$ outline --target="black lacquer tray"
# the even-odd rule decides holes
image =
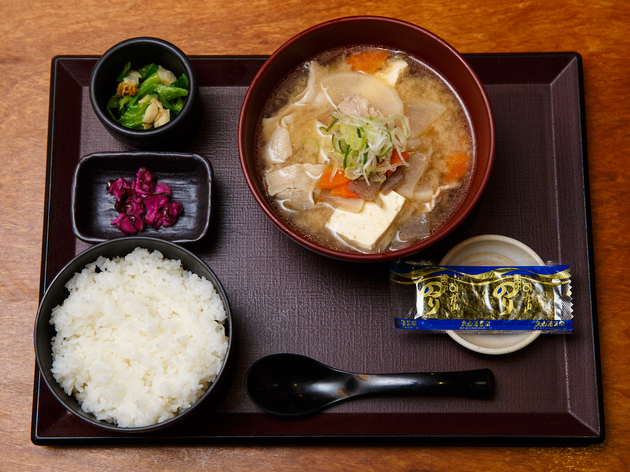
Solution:
[[[442,242],[417,257],[437,261],[455,244],[478,234],[499,234],[520,240],[544,259],[571,265],[574,301],[575,333],[571,335],[543,335],[525,349],[503,356],[490,356],[469,351],[444,334],[409,333],[395,330],[391,310],[387,263],[368,265],[331,260],[313,253],[290,241],[264,216],[247,189],[237,158],[237,124],[241,103],[252,78],[266,57],[195,57],[192,61],[199,78],[204,114],[200,132],[178,151],[199,154],[210,160],[214,173],[212,218],[205,238],[185,246],[206,261],[221,281],[230,299],[238,342],[238,363],[232,388],[218,409],[206,404],[187,420],[155,433],[118,435],[88,425],[65,410],[50,393],[36,368],[34,382],[32,441],[39,445],[246,443],[275,442],[287,443],[340,442],[362,443],[584,445],[604,441],[604,430],[589,203],[581,56],[575,53],[464,55],[485,85],[495,113],[497,140],[495,167],[484,196],[467,220]],[[248,398],[244,386],[245,371],[257,358],[282,351],[307,355],[336,368],[358,372],[444,371],[491,367],[498,382],[492,401],[450,398],[365,398],[342,404],[307,419],[284,419],[262,414]],[[40,296],[62,266],[89,245],[73,236],[71,216],[72,177],[79,160],[90,153],[127,150],[107,133],[91,110],[87,86],[95,57],[56,57],[52,63],[46,196]]]

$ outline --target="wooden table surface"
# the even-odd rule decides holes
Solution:
[[[4,471],[40,470],[177,471],[202,470],[244,471],[255,470],[383,471],[492,470],[528,470],[615,471],[630,470],[630,364],[628,340],[630,324],[626,309],[630,293],[623,278],[630,254],[630,126],[630,33],[630,4],[624,1],[562,0],[510,2],[495,0],[452,2],[390,0],[386,2],[331,0],[323,2],[252,0],[195,0],[163,1],[111,0],[99,2],[44,0],[1,0],[0,9],[0,304],[0,469]],[[606,428],[606,439],[602,444],[585,447],[521,447],[287,446],[127,447],[35,447],[30,440],[34,358],[32,334],[38,300],[47,143],[50,67],[55,55],[98,55],[117,42],[130,37],[148,35],[170,40],[190,55],[268,55],[299,31],[335,17],[369,14],[399,18],[431,30],[463,53],[576,51],[583,56],[591,207]]]

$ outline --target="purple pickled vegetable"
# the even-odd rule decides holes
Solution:
[[[166,208],[169,216],[174,219],[173,223],[173,225],[177,218],[177,217],[183,213],[183,207],[181,203],[176,201],[169,201],[165,206]]]
[[[121,213],[122,214],[119,214],[117,218],[110,223],[112,225],[116,225],[124,218],[125,214]]]
[[[131,185],[128,191],[128,198],[138,203],[142,203],[143,197],[148,194],[146,193],[138,192],[137,187],[138,182],[139,181],[136,180],[132,181]]]
[[[147,168],[143,167],[138,170],[135,188],[137,193],[142,194],[151,194],[154,192],[156,184],[155,184],[153,175]]]
[[[128,235],[131,235],[143,230],[144,228],[144,224],[141,216],[134,214],[127,214],[121,213],[111,224],[115,224],[122,232]]]
[[[149,224],[153,224],[155,220],[159,210],[169,201],[169,197],[162,195],[149,195],[144,198],[144,205],[147,211],[144,217],[145,223]]]
[[[156,187],[154,192],[157,194],[161,194],[170,196],[171,192],[170,188],[167,183],[163,183],[159,182],[161,183],[156,183]]]
[[[167,227],[175,224],[179,215],[183,213],[183,206],[178,202],[171,200],[171,190],[167,183],[156,182],[154,175],[146,168],[142,167],[138,171],[135,179],[129,182],[122,177],[107,183],[107,192],[113,194],[116,199],[114,207],[120,214],[111,224],[117,226],[123,233],[130,235],[144,230],[145,224],[152,224],[156,230],[161,226]]]
[[[107,187],[107,192],[112,193],[117,200],[119,200],[127,196],[128,191],[131,187],[131,185],[128,181],[123,178],[119,178],[114,181],[108,182]]]
[[[170,201],[165,203],[158,213],[155,221],[153,224],[154,228],[158,229],[161,226],[167,227],[175,224],[179,215],[183,212],[183,208],[181,203],[174,201]]]
[[[144,223],[142,218],[140,215],[136,215],[132,214],[133,215],[128,215],[127,219],[131,225],[132,225],[139,231],[145,230],[144,229]]]
[[[134,201],[130,199],[128,199],[123,202],[119,211],[120,213],[141,215],[145,212],[142,204]]]

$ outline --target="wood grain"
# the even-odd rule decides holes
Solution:
[[[2,82],[0,97],[0,274],[0,352],[2,359],[0,382],[0,469],[8,471],[39,470],[177,471],[210,470],[428,471],[445,470],[543,470],[618,471],[630,469],[630,421],[628,403],[630,380],[630,322],[625,314],[629,292],[624,277],[630,254],[630,172],[629,168],[630,68],[628,64],[630,5],[621,1],[524,1],[515,3],[496,0],[454,2],[360,1],[349,3],[339,0],[319,2],[253,0],[225,2],[196,0],[139,2],[135,0],[99,2],[30,1],[3,0],[0,24],[0,75]],[[115,448],[50,448],[33,446],[30,440],[30,427],[34,361],[32,333],[38,298],[47,141],[50,65],[55,55],[98,55],[117,42],[133,36],[152,35],[171,41],[191,55],[236,55],[269,54],[299,31],[335,17],[364,14],[396,17],[427,28],[464,53],[578,51],[584,62],[589,174],[607,439],[603,444],[584,448],[436,448],[393,446],[250,446]]]

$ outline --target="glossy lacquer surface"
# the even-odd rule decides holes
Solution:
[[[464,55],[487,88],[497,123],[496,162],[485,193],[469,217],[446,239],[416,257],[437,261],[459,242],[478,234],[499,234],[518,239],[543,258],[571,265],[574,289],[575,334],[565,336],[543,335],[523,350],[504,356],[488,356],[468,351],[444,334],[403,333],[393,328],[387,264],[360,264],[333,260],[313,253],[286,237],[266,218],[247,189],[239,164],[235,136],[240,107],[249,82],[266,58],[224,57],[193,58],[204,107],[204,120],[199,132],[181,152],[198,154],[210,161],[214,173],[211,224],[204,239],[184,246],[205,261],[221,281],[231,304],[238,345],[238,363],[232,388],[216,411],[202,409],[176,425],[151,434],[121,435],[105,433],[69,417],[36,375],[32,435],[37,444],[138,444],[347,442],[434,444],[585,444],[601,442],[604,430],[592,264],[583,116],[581,56],[571,53],[543,55]],[[247,398],[244,373],[258,358],[281,352],[302,354],[344,371],[376,373],[437,372],[491,369],[498,385],[491,400],[429,396],[369,396],[342,403],[309,418],[289,421],[266,414]],[[123,150],[99,124],[86,101],[71,99],[84,97],[94,58],[61,58],[53,63],[51,126],[42,273],[42,290],[70,258],[89,246],[72,235],[70,192],[73,174],[81,157],[97,152]]]
[[[492,372],[488,369],[481,369],[457,372],[429,372],[372,374],[347,372],[327,366],[309,357],[293,354],[284,353],[267,356],[258,360],[248,369],[245,380],[247,393],[250,399],[260,408],[268,413],[283,416],[294,417],[311,415],[341,402],[369,395],[398,395],[443,396],[489,399],[494,394],[495,382]]]

